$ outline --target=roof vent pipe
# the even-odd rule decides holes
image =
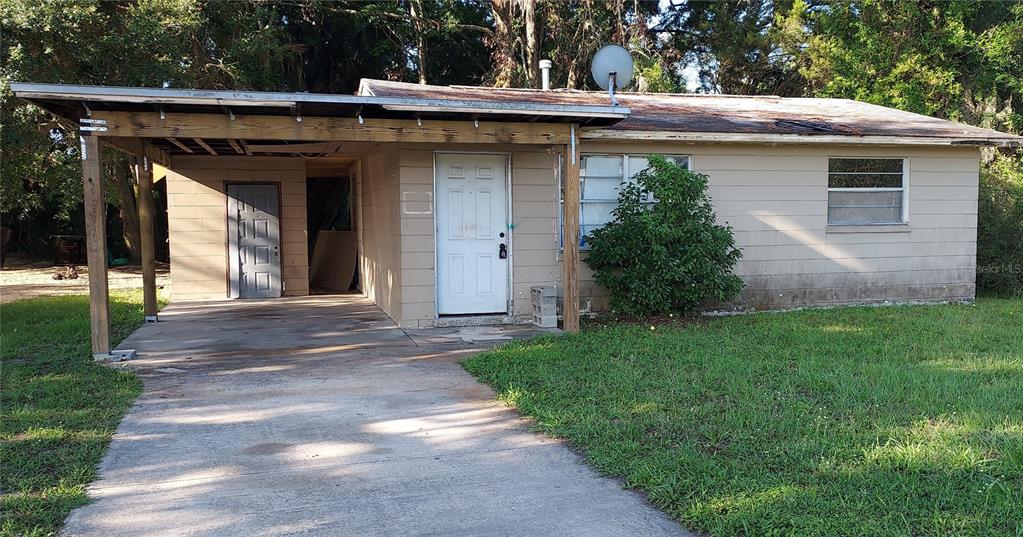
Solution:
[[[548,59],[544,59],[539,61],[539,67],[541,71],[542,87],[543,90],[550,90],[550,71],[552,67],[552,62]]]

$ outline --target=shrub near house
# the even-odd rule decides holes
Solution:
[[[585,240],[592,248],[585,262],[594,270],[597,282],[611,292],[611,307],[626,313],[644,315],[694,310],[704,300],[728,301],[738,295],[744,283],[732,271],[742,253],[736,248],[731,228],[716,224],[714,211],[707,191],[708,179],[706,175],[694,173],[658,154],[650,158],[649,167],[636,176],[635,182],[623,184],[612,221],[588,235]]]

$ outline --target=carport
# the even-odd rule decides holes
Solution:
[[[151,193],[154,163],[176,171],[186,162],[192,175],[199,156],[207,163],[232,161],[231,169],[247,169],[256,177],[264,161],[252,160],[269,156],[302,164],[326,147],[344,144],[423,144],[435,152],[443,148],[471,147],[478,155],[498,146],[510,156],[516,147],[544,148],[559,155],[563,193],[564,248],[559,257],[564,300],[563,325],[566,331],[578,330],[579,302],[579,127],[608,125],[628,116],[628,108],[542,100],[523,101],[380,97],[370,94],[350,95],[161,89],[12,83],[14,94],[79,125],[82,161],[89,274],[92,348],[95,358],[110,358],[111,349],[106,262],[106,235],[100,146],[106,144],[131,156],[137,162],[146,321],[157,321]],[[290,276],[293,285],[282,294],[308,294],[308,268],[296,265],[297,254],[266,249],[284,261],[267,262],[266,286],[270,293],[284,289]],[[365,277],[371,285],[390,286],[405,266],[382,266],[378,278]],[[400,318],[403,305],[390,307],[391,294],[364,291],[393,318]],[[386,203],[426,204],[432,210],[434,201],[388,191]],[[352,173],[363,177],[360,193],[372,191],[375,178],[352,160]],[[361,235],[360,256],[388,239]],[[237,296],[237,262],[230,258],[230,296]],[[278,192],[284,223],[300,221],[287,215],[289,194]],[[226,276],[214,275],[219,263],[196,268],[207,281]],[[180,288],[183,280],[175,274],[175,244],[172,239],[171,265],[172,285]],[[439,310],[422,312],[417,319],[427,319]],[[190,259],[199,259],[203,252],[189,252]],[[502,242],[501,260],[510,255]],[[268,164],[274,170],[290,165]],[[509,298],[507,316],[514,314]],[[294,205],[304,214],[304,202]],[[262,259],[255,248],[252,259]],[[266,195],[256,191],[252,200]],[[421,306],[433,298],[422,297]]]

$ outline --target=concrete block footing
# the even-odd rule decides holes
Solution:
[[[555,286],[535,286],[531,288],[532,308],[532,322],[538,326],[548,328],[557,326],[557,292]]]
[[[121,349],[117,350],[114,350],[108,353],[93,353],[93,359],[97,362],[119,362],[133,359],[137,357],[136,349]]]

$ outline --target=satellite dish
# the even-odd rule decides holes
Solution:
[[[612,93],[612,100],[614,92],[628,85],[632,80],[634,68],[634,62],[629,52],[623,47],[616,45],[606,45],[597,51],[592,60],[591,71],[594,81],[603,89]]]

